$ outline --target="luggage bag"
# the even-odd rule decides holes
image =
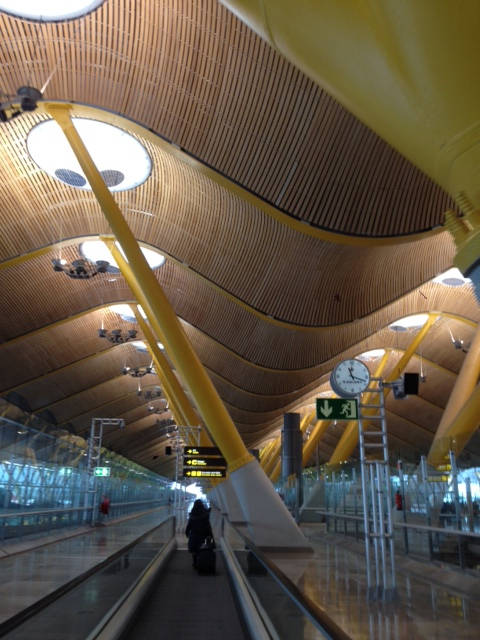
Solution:
[[[213,540],[208,540],[203,544],[199,550],[196,555],[196,561],[195,565],[197,570],[199,574],[215,574],[216,568],[216,556],[214,548],[215,545]]]

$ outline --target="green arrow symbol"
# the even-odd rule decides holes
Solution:
[[[332,408],[327,400],[323,400],[323,407],[320,407],[320,413],[325,417],[329,417],[331,414],[333,410],[333,408]]]

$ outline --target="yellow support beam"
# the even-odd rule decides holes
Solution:
[[[460,453],[463,447],[459,449],[460,442],[466,443],[478,426],[480,419],[476,422],[471,420],[467,408],[469,406],[480,375],[480,324],[476,332],[457,378],[438,426],[428,456],[428,461],[433,467],[444,463],[450,449],[450,444],[454,439],[457,443],[455,449]],[[467,437],[466,426],[458,422],[458,415],[466,409],[470,427],[473,431]]]
[[[318,442],[320,441],[327,429],[332,422],[328,420],[318,420],[315,425],[310,435],[303,448],[302,455],[302,466],[305,467],[306,466],[314,451]]]
[[[474,0],[467,2],[428,0],[392,0],[380,2],[360,2],[356,0],[296,0],[294,8],[289,0],[221,0],[225,4],[290,61],[309,76],[361,120],[454,196],[463,192],[476,208],[480,207],[478,172],[480,161],[480,86],[478,80],[480,3]]]
[[[138,324],[143,334],[156,368],[157,373],[162,383],[169,402],[176,417],[177,425],[194,426],[201,426],[200,421],[185,392],[179,383],[177,378],[171,369],[167,360],[159,348],[152,331],[146,322],[142,317],[138,309],[135,305],[131,305]],[[203,446],[211,446],[212,443],[203,427],[200,431],[200,444]],[[191,440],[190,444],[196,444],[196,441]],[[123,270],[121,266],[122,274]]]
[[[477,384],[469,398],[459,411],[456,416],[450,424],[443,437],[439,438],[436,436],[430,452],[428,461],[433,465],[437,466],[444,463],[449,450],[452,450],[457,457],[467,444],[478,428],[480,423],[480,384]]]
[[[418,332],[402,356],[389,375],[384,381],[390,383],[397,379],[403,372],[409,361],[439,315],[435,313],[429,315],[423,326]],[[329,461],[329,464],[338,464],[348,459],[353,452],[358,441],[358,421],[350,421],[347,425]],[[389,351],[386,351],[375,372],[374,377],[382,377],[383,372],[387,363]],[[367,405],[371,399],[371,394],[367,393],[364,401]],[[386,398],[390,392],[391,388],[385,388],[384,394]],[[366,410],[366,414],[370,411],[373,414],[375,410]],[[365,421],[364,428],[369,424]]]
[[[168,300],[143,255],[118,206],[99,173],[73,123],[71,116],[72,104],[47,104],[47,110],[60,126],[68,141],[81,167],[124,254],[142,294],[139,300],[152,326],[156,320],[160,324],[167,348],[182,379],[188,387],[206,425],[226,460],[231,472],[251,462],[253,458],[246,448],[232,420],[194,350],[191,346]]]

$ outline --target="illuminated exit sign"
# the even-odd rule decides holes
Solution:
[[[110,467],[95,467],[94,470],[94,476],[99,477],[108,477],[111,475],[111,471]]]

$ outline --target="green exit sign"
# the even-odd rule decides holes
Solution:
[[[108,477],[111,475],[111,471],[110,467],[95,467],[94,470],[94,476],[99,477]]]
[[[316,402],[317,416],[317,420],[358,420],[358,404],[356,399],[330,398],[317,398]]]

